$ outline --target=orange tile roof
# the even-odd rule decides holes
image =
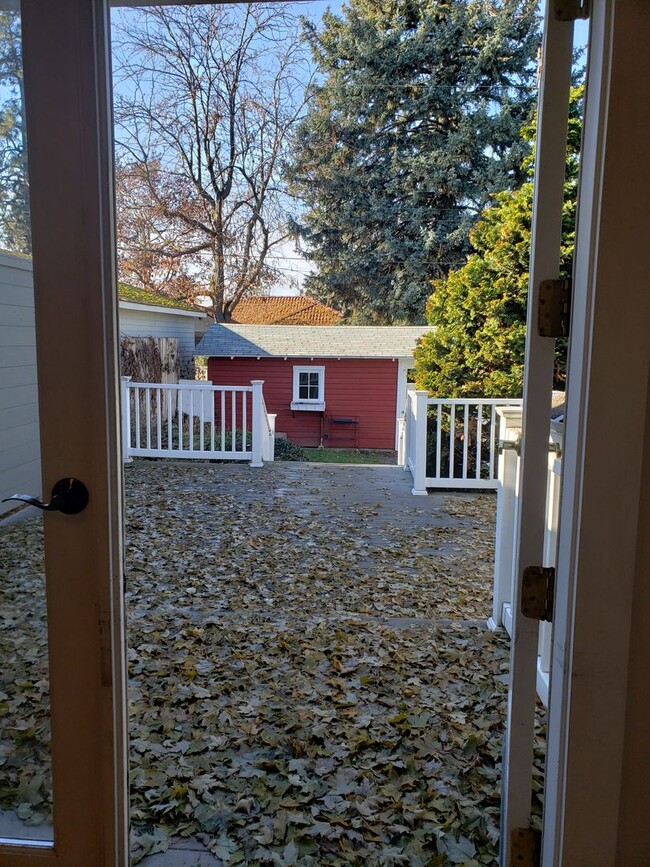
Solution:
[[[251,325],[334,325],[338,323],[342,314],[338,311],[306,296],[256,296],[239,301],[231,313],[231,322],[236,324]]]

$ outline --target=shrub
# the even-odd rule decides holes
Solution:
[[[280,461],[306,461],[308,459],[301,447],[285,438],[281,438],[275,437],[275,460]]]

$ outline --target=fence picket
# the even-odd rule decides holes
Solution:
[[[156,437],[157,447],[160,451],[162,447],[162,436],[161,425],[162,421],[161,408],[161,389],[157,387],[156,392]]]
[[[204,451],[204,422],[205,424],[204,415],[204,394],[200,392],[201,409],[200,410],[200,424],[199,445],[200,451]]]
[[[482,444],[482,405],[479,404],[477,414],[477,438],[476,461],[475,478],[480,481],[481,475],[481,466]]]
[[[172,437],[172,390],[167,388],[168,403],[167,426],[167,447],[169,451],[172,451],[173,446]]]
[[[436,431],[436,477],[440,478],[441,470],[441,439],[442,411],[442,407],[440,403],[437,406]]]
[[[225,451],[225,422],[226,404],[225,391],[221,391],[221,396],[220,420],[221,436],[221,451]]]
[[[496,407],[494,404],[491,408],[490,425],[490,456],[489,460],[490,462],[489,477],[493,477],[496,475],[495,460],[494,461],[495,453],[495,445],[497,432],[496,429]]]
[[[468,449],[469,423],[469,404],[466,403],[464,409],[464,418],[463,441],[463,469],[462,476],[463,480],[467,480],[468,466]]]
[[[242,448],[245,452],[247,449],[247,406],[246,393],[242,393]]]
[[[231,449],[236,452],[236,396],[235,392],[232,392],[231,397]]]
[[[136,448],[141,448],[140,412],[140,390],[137,386],[134,393],[135,403],[135,418]]]
[[[449,471],[448,478],[453,480],[454,476],[455,442],[455,411],[456,407],[453,403],[450,408],[450,426],[449,467]]]
[[[146,401],[145,399],[146,407],[146,445],[147,449],[151,449],[151,393],[149,389],[145,389]]]

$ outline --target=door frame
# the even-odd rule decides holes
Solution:
[[[9,867],[55,862],[63,867],[128,865],[128,811],[125,652],[122,581],[122,501],[117,340],[117,299],[113,220],[113,167],[108,3],[104,0],[22,0],[23,56],[29,162],[43,490],[46,496],[57,480],[74,476],[82,480],[91,492],[87,509],[75,516],[46,512],[44,522],[51,715],[54,845],[0,845],[0,860]]]
[[[122,528],[117,363],[117,301],[113,235],[112,134],[110,115],[108,0],[23,0],[25,78],[29,141],[44,491],[59,478],[74,475],[86,482],[92,495],[87,511],[78,516],[47,515],[45,522],[49,629],[55,643],[51,656],[55,848],[42,852],[29,847],[0,847],[0,858],[10,867],[55,860],[62,865],[127,865],[128,857],[127,743],[121,535]],[[648,381],[647,300],[641,292],[649,269],[635,242],[639,232],[650,235],[650,218],[639,209],[631,216],[613,187],[622,182],[627,195],[650,188],[647,157],[637,163],[646,135],[631,136],[612,95],[639,81],[640,66],[648,41],[650,8],[642,3],[594,0],[576,265],[577,292],[570,362],[571,378],[565,437],[565,477],[558,558],[558,615],[554,638],[545,825],[544,864],[613,863],[624,758],[624,727],[638,515]],[[613,461],[610,439],[602,433],[612,418],[607,387],[614,385],[611,372],[635,370],[639,375],[615,383],[616,404],[634,407],[632,418],[617,435],[626,461]],[[623,479],[629,499],[617,521],[608,521],[598,497],[610,494]],[[617,608],[613,613],[608,594],[613,568],[617,577]],[[620,281],[628,280],[633,303],[620,304]],[[598,860],[575,861],[577,851],[588,852]],[[614,634],[616,646],[603,646],[603,635]],[[523,642],[533,647],[532,630]],[[605,521],[608,547],[602,548]]]
[[[634,109],[647,106],[650,95],[650,3],[627,0],[592,0],[574,275],[574,291],[557,563],[556,597],[550,693],[542,859],[543,867],[644,864],[650,859],[650,835],[647,830],[647,745],[643,742],[648,720],[647,679],[647,620],[650,610],[647,592],[647,553],[640,545],[648,531],[648,467],[650,335],[650,295],[648,291],[650,215],[645,203],[650,186],[650,167],[647,156],[650,121],[648,112]]]

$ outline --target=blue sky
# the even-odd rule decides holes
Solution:
[[[275,264],[285,273],[288,285],[295,282],[301,285],[303,276],[310,271],[313,266],[300,258],[293,248],[293,243],[288,243],[274,251]],[[335,13],[340,12],[344,0],[303,0],[290,4],[291,11],[315,21],[319,21],[325,11],[330,10]],[[574,42],[577,47],[582,47],[586,44],[588,33],[588,21],[579,21],[575,26],[575,37]],[[282,286],[283,280],[273,294],[285,294],[289,291],[292,295],[296,290],[289,289],[287,285]],[[546,0],[540,0],[540,11],[542,11]]]

